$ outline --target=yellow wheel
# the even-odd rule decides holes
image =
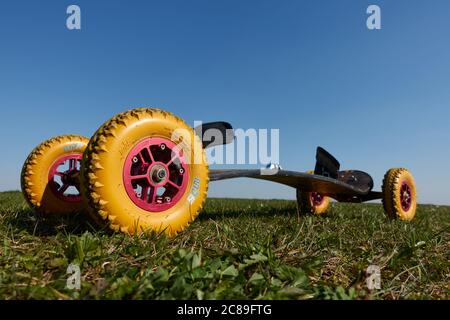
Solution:
[[[322,196],[320,193],[314,192],[303,192],[297,188],[297,200],[299,212],[304,213],[311,213],[317,215],[322,215],[326,213],[329,207],[330,203],[330,198],[326,196]],[[314,173],[313,169],[306,172],[312,174]]]
[[[28,203],[37,211],[44,213],[70,213],[84,209],[83,200],[81,194],[79,177],[82,155],[88,143],[88,139],[84,137],[76,135],[64,135],[52,138],[42,143],[33,150],[26,160],[23,166],[21,176],[21,183],[22,191]]]
[[[414,179],[411,173],[406,169],[400,168],[389,169],[385,175],[383,180],[382,191],[383,195],[382,202],[386,213],[390,218],[403,220],[406,221],[411,221],[415,216],[417,204],[416,203],[416,189]]]
[[[208,187],[208,167],[201,140],[184,121],[170,113],[157,109],[140,108],[124,112],[113,117],[102,126],[91,139],[83,158],[82,170],[84,193],[94,213],[100,217],[115,231],[132,234],[153,230],[158,232],[163,231],[169,235],[174,235],[187,227],[198,215],[205,201]]]

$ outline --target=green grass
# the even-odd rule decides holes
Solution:
[[[42,218],[30,210],[19,192],[0,192],[0,299],[276,299],[448,299],[450,290],[449,245],[450,208],[442,206],[419,206],[415,222],[407,223],[385,219],[381,205],[333,204],[330,213],[325,217],[297,216],[295,202],[278,200],[250,200],[208,199],[205,210],[188,229],[172,239],[154,234],[130,237],[119,234],[111,235],[94,229],[81,214],[69,217]],[[66,289],[66,269],[71,262],[81,266],[81,291]],[[365,284],[365,270],[371,263],[381,267],[381,289],[370,291]]]

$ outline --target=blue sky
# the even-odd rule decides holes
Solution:
[[[192,124],[194,120],[225,120],[240,128],[280,128],[280,158],[283,168],[303,171],[314,167],[315,146],[322,145],[341,161],[342,168],[360,169],[371,173],[378,189],[385,171],[391,167],[404,166],[411,170],[416,179],[420,203],[450,204],[450,173],[448,166],[450,155],[450,2],[445,0],[395,1],[323,1],[208,0],[170,1],[18,1],[3,2],[0,8],[0,134],[3,140],[0,162],[0,191],[18,189],[21,166],[30,150],[43,140],[58,134],[73,133],[89,136],[106,120],[115,114],[132,107],[151,106],[170,110]],[[293,198],[294,190],[279,185],[255,181],[237,180],[210,184],[210,196]],[[69,31],[66,27],[66,7],[71,4],[80,5],[82,13],[82,31]],[[371,4],[380,5],[382,15],[382,30],[370,31],[366,28],[366,8]]]

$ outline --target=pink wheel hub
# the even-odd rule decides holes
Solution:
[[[189,179],[189,167],[183,155],[183,150],[170,140],[163,138],[146,138],[133,147],[126,158],[123,173],[123,180],[127,194],[134,204],[143,209],[150,212],[158,212],[166,210],[172,207],[180,201],[186,190]]]
[[[400,189],[400,200],[402,208],[404,211],[408,211],[410,209],[412,200],[412,194],[411,189],[408,183],[407,182],[403,182]]]
[[[314,206],[319,206],[323,203],[324,197],[320,194],[316,192],[312,192],[311,195],[311,201]]]
[[[49,171],[48,180],[50,189],[56,197],[64,201],[73,202],[81,202],[82,198],[80,190],[79,180],[78,176],[80,171],[81,165],[82,154],[72,154],[68,155],[65,155],[57,159],[51,167]]]

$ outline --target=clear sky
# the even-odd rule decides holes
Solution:
[[[386,169],[403,165],[411,170],[416,179],[420,203],[450,204],[450,0],[342,1],[295,0],[291,1],[260,0],[104,1],[2,1],[0,8],[0,133],[3,142],[0,154],[0,191],[18,189],[21,166],[28,153],[41,141],[58,134],[72,133],[90,136],[108,118],[131,107],[150,106],[166,109],[180,116],[192,125],[194,120],[225,120],[240,128],[280,128],[280,161],[283,168],[302,171],[313,168],[316,145],[324,146],[341,161],[342,168],[360,169],[371,173],[378,189]],[[211,183],[210,196],[293,198],[295,190],[275,184],[240,179],[234,181]],[[80,5],[82,14],[82,30],[71,31],[66,28],[66,7],[71,4]],[[382,30],[369,31],[366,26],[366,9],[371,3],[381,6]]]

